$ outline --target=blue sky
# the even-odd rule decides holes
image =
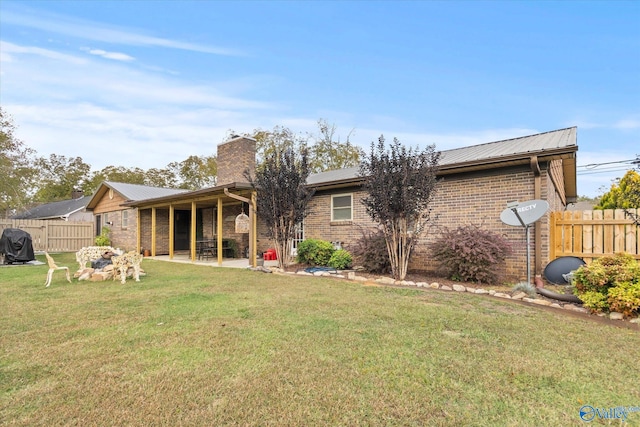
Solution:
[[[192,155],[211,155],[232,129],[241,133],[282,125],[298,132],[315,132],[320,117],[336,125],[341,140],[347,138],[366,149],[382,133],[389,140],[396,136],[407,146],[434,144],[441,150],[511,138],[573,126],[578,126],[578,194],[596,196],[634,165],[629,162],[640,155],[640,2],[522,1],[375,2],[127,1],[0,1],[0,105],[14,117],[18,137],[41,155],[79,156],[96,171],[108,165],[158,169]]]

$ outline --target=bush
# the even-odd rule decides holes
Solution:
[[[573,279],[574,293],[580,298],[584,306],[595,312],[616,311],[631,316],[640,310],[640,265],[631,255],[624,253],[619,253],[613,256],[608,256],[597,259],[590,264],[582,266],[574,272]]]
[[[627,316],[632,316],[639,313],[640,303],[640,279],[636,283],[628,282],[619,283],[614,287],[609,289],[607,301],[608,301],[610,310],[622,313]]]
[[[327,266],[331,257],[336,250],[330,242],[318,239],[306,239],[298,244],[297,251],[297,261],[300,263],[318,266]]]
[[[391,266],[384,236],[381,231],[372,232],[370,231],[363,231],[362,236],[352,247],[349,247],[357,265],[361,265],[365,270],[371,273],[382,274],[387,274],[391,272]]]
[[[111,241],[109,237],[110,232],[110,228],[105,226],[103,226],[101,230],[101,234],[100,235],[95,237],[95,244],[98,246],[109,246],[111,245]]]
[[[351,267],[353,260],[351,254],[347,251],[343,249],[339,249],[332,254],[327,266],[340,270],[346,269]]]
[[[452,230],[445,228],[441,234],[430,246],[430,250],[434,258],[442,264],[438,268],[454,280],[471,281],[482,283],[497,282],[499,266],[511,252],[511,245],[504,237],[488,230],[472,225],[466,225]]]

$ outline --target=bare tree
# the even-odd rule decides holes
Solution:
[[[307,213],[307,206],[314,192],[305,185],[309,174],[308,153],[304,147],[297,155],[293,149],[277,150],[266,153],[262,166],[256,170],[255,177],[250,176],[248,171],[245,175],[248,180],[259,193],[257,200],[257,215],[267,224],[270,236],[274,240],[276,252],[280,268],[284,268],[292,262],[292,244],[296,225],[303,220]]]
[[[380,136],[377,146],[372,142],[370,153],[360,162],[360,174],[364,179],[363,189],[369,194],[362,200],[367,212],[374,221],[380,224],[385,239],[394,279],[403,280],[406,276],[411,253],[430,218],[429,204],[436,192],[438,181],[436,177],[440,153],[435,151],[435,145],[429,145],[422,152],[412,148],[407,149],[395,138],[387,151],[384,137]]]

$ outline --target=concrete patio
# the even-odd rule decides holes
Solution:
[[[223,258],[222,265],[218,265],[218,262],[216,258],[200,259],[196,258],[196,260],[192,261],[188,253],[176,253],[172,259],[170,259],[169,255],[162,255],[145,257],[145,259],[177,263],[201,265],[214,267],[235,268],[246,268],[250,267],[248,258]],[[264,267],[275,267],[279,264],[277,260],[264,261]]]

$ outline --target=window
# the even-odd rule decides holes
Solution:
[[[108,214],[109,213],[104,213],[102,216],[104,226],[105,225],[111,225],[109,221]]]
[[[332,221],[352,221],[352,194],[341,194],[339,195],[333,195],[331,199]]]
[[[122,229],[126,229],[128,226],[128,216],[129,210],[124,210],[122,211],[121,222],[121,227]]]

